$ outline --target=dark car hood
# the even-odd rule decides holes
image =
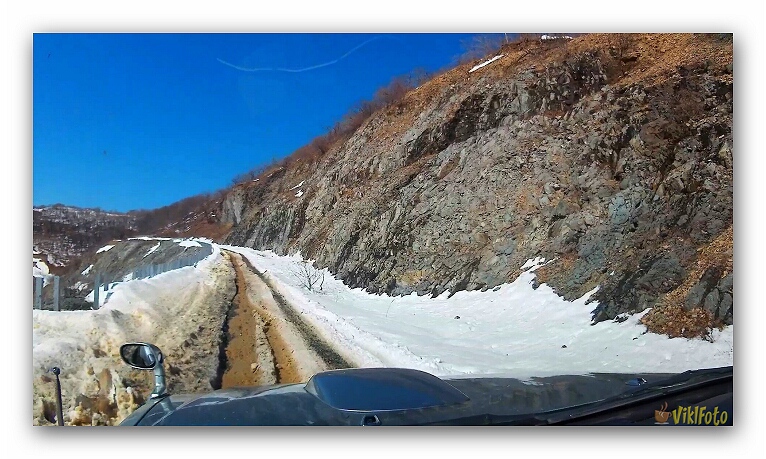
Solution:
[[[563,375],[521,379],[510,377],[466,377],[440,378],[415,370],[391,368],[367,368],[331,371],[317,374],[308,383],[218,390],[204,395],[174,395],[150,402],[124,421],[123,425],[384,425],[471,424],[488,424],[490,419],[512,419],[589,405],[633,393],[654,386],[666,386],[680,375],[670,374],[625,374],[605,373],[582,375]]]

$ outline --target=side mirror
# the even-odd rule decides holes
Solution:
[[[145,343],[126,343],[120,347],[120,354],[123,361],[134,368],[147,370],[152,369],[162,364],[163,356],[159,348],[151,344]]]
[[[147,343],[125,343],[120,348],[120,354],[123,361],[130,366],[134,368],[146,370],[154,370],[155,386],[150,398],[157,398],[167,396],[165,373],[163,363],[163,355],[161,351],[157,346]]]

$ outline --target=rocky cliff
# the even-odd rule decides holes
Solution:
[[[335,144],[316,161],[296,157],[265,171],[257,180],[236,186],[223,201],[223,223],[233,225],[226,242],[284,253],[299,251],[352,285],[374,292],[431,294],[489,288],[515,279],[526,260],[540,255],[551,262],[538,271],[538,278],[571,299],[599,287],[594,320],[619,319],[621,314],[655,306],[680,307],[682,311],[702,311],[709,323],[733,322],[733,76],[731,35],[643,35],[586,35],[570,40],[527,40],[509,44],[483,60],[461,65],[428,81],[406,95],[403,100],[375,113],[352,135]],[[472,67],[497,55],[502,57],[475,71]]]

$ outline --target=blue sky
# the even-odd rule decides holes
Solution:
[[[471,40],[471,34],[35,34],[33,41],[33,205],[60,203],[121,211],[156,208],[199,193],[214,191],[229,185],[235,175],[288,154],[324,132],[359,100],[368,99],[392,78],[420,67],[432,71],[451,65]]]

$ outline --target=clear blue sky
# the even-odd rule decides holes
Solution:
[[[34,34],[33,47],[33,204],[42,205],[57,203],[121,211],[156,208],[199,193],[213,191],[229,185],[233,176],[276,158],[284,157],[333,125],[358,101],[366,99],[395,76],[405,74],[418,67],[433,71],[452,64],[472,37],[464,34]]]

